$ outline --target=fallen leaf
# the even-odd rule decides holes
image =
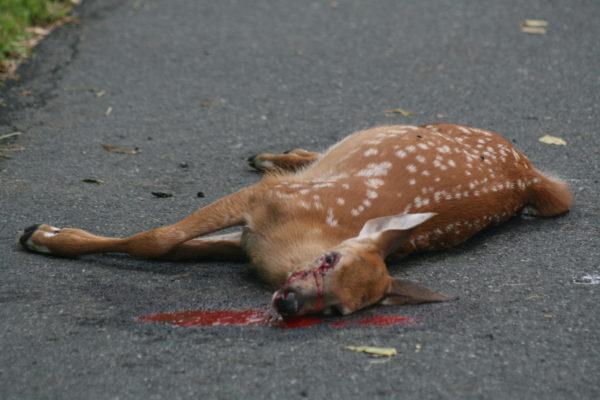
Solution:
[[[523,26],[522,25],[521,30],[524,33],[533,34],[537,34],[541,35],[546,34],[546,28],[540,27],[529,27]]]
[[[548,320],[553,318],[553,315],[551,314],[545,314],[543,315],[545,319],[549,319]]]
[[[86,178],[81,180],[83,181],[81,182],[93,184],[100,185],[104,183],[104,181],[98,179],[92,178]]]
[[[99,98],[105,95],[107,93],[103,90],[98,90],[100,91],[95,92],[95,96],[98,98]]]
[[[399,114],[405,117],[409,117],[412,116],[412,112],[406,110],[401,108],[392,108],[394,109],[389,109],[385,110],[385,113],[392,114]]]
[[[21,96],[27,97],[32,95],[32,91],[30,90],[22,90],[21,92]]]
[[[417,353],[421,351],[422,347],[422,345],[420,344],[416,344],[415,347],[415,352]]]
[[[548,26],[548,22],[544,20],[534,19],[526,19],[521,22],[521,31],[525,33],[532,34],[546,34],[546,30]]]
[[[173,195],[172,193],[160,192],[151,192],[152,195],[158,198],[168,198],[173,197]]]
[[[346,346],[346,349],[357,352],[361,352],[376,356],[386,357],[390,357],[395,356],[397,352],[395,348],[384,348],[380,347],[362,346]]]
[[[105,113],[105,117],[106,116],[108,117],[112,112],[112,108],[113,110],[112,106],[109,106],[106,111]]]
[[[207,99],[200,102],[200,106],[204,108],[209,108],[213,106],[215,102],[215,100],[213,99]]]
[[[541,142],[547,144],[561,145],[565,145],[567,144],[565,140],[559,137],[549,135],[545,135],[539,138],[540,143]]]
[[[139,153],[139,150],[136,146],[135,148],[125,147],[116,146],[111,144],[102,144],[102,147],[107,151],[114,153],[124,154],[128,154],[133,155]]]
[[[525,19],[522,23],[523,26],[536,27],[548,27],[548,23],[546,20],[536,19]]]

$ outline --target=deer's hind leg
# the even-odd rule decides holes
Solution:
[[[161,260],[176,261],[201,261],[206,260],[229,261],[246,261],[248,257],[242,246],[241,238],[242,231],[232,233],[212,236],[189,240],[174,247],[171,251],[160,257]]]
[[[262,153],[248,158],[248,162],[251,167],[262,172],[280,171],[287,172],[293,172],[312,164],[320,158],[321,154],[317,152],[312,152],[301,149],[294,149],[280,154]]]

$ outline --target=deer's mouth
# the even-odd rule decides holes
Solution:
[[[274,293],[272,300],[273,307],[278,313],[284,317],[321,312],[325,310],[324,297],[324,279],[328,272],[332,270],[339,262],[341,255],[335,251],[321,256],[318,260],[318,265],[312,268],[296,272],[290,276],[283,287]]]

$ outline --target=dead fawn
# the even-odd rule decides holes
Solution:
[[[411,304],[449,300],[446,296],[409,281],[390,277],[384,260],[391,254],[405,256],[416,251],[443,249],[460,243],[483,229],[507,220],[526,207],[539,216],[554,216],[567,212],[572,203],[572,195],[566,183],[546,176],[534,168],[528,159],[497,133],[458,125],[440,124],[423,126],[382,126],[354,133],[321,154],[298,149],[282,154],[261,154],[248,159],[253,168],[267,172],[261,181],[203,207],[179,222],[124,238],[102,237],[77,229],[37,225],[26,229],[19,242],[27,249],[36,252],[69,257],[101,252],[119,252],[138,257],[168,260],[201,259],[250,260],[259,276],[277,289],[272,298],[273,308],[285,317],[320,312],[338,312],[345,315],[374,304]],[[210,233],[234,226],[244,226],[238,233],[205,237]]]

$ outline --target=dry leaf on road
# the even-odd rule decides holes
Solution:
[[[346,346],[346,349],[350,350],[350,351],[366,353],[371,355],[385,357],[390,357],[394,356],[398,353],[395,348],[384,348],[380,347],[362,346]]]
[[[544,20],[536,19],[526,19],[521,22],[521,31],[525,33],[534,34],[546,34],[546,30],[548,26],[548,22]]]
[[[541,137],[540,136],[539,141],[546,144],[561,145],[565,145],[567,144],[565,140],[559,137],[549,135],[545,135]]]
[[[199,103],[202,108],[208,108],[212,107],[215,103],[215,99],[209,98],[211,99],[206,99],[202,101]]]
[[[406,110],[401,108],[392,108],[394,109],[389,109],[385,110],[385,113],[390,114],[399,114],[405,117],[409,117],[412,116],[412,112]]]
[[[107,151],[114,153],[124,154],[128,154],[133,155],[139,153],[139,150],[136,146],[135,148],[125,147],[116,146],[111,144],[102,144],[102,147]]]

